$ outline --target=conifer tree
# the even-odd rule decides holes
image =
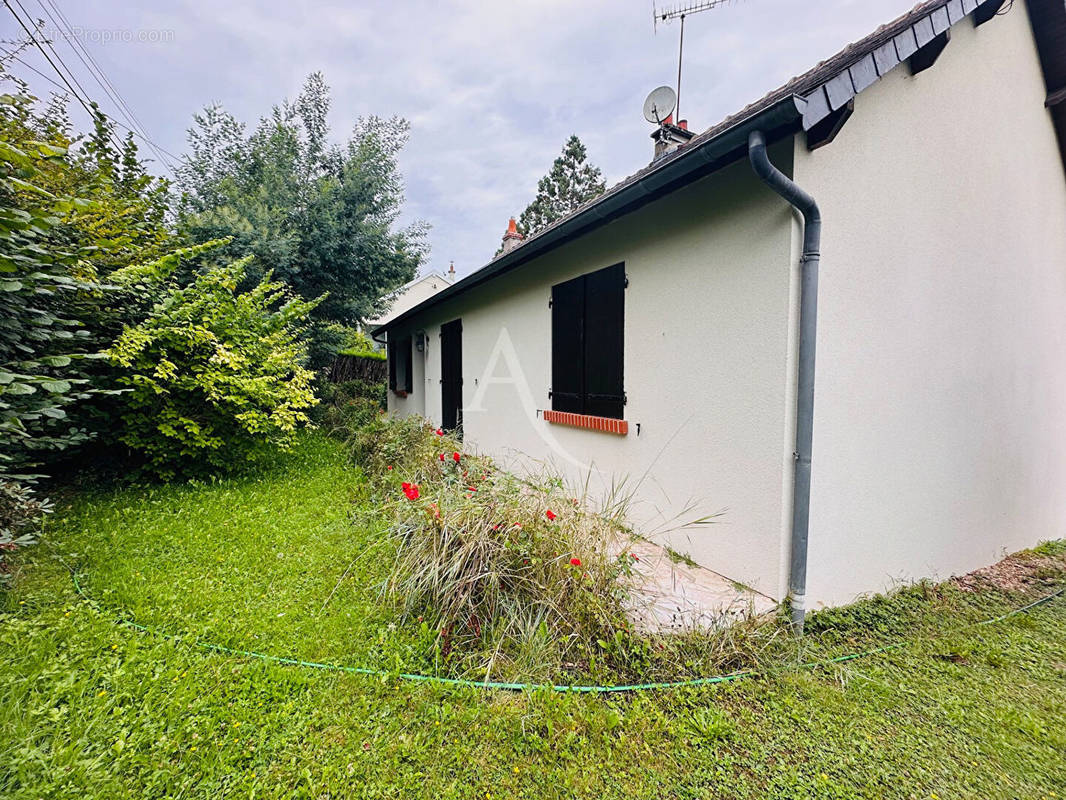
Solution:
[[[522,213],[517,224],[519,231],[526,236],[533,234],[574,210],[584,203],[603,193],[606,187],[600,169],[587,162],[587,149],[576,135],[572,135],[563,147],[561,155],[555,160],[550,172],[539,181],[536,197]]]

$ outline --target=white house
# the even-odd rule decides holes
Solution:
[[[365,321],[364,325],[367,332],[373,334],[391,320],[413,308],[454,283],[456,275],[453,263],[446,274],[434,273],[417,277],[400,288],[396,293],[389,307],[388,311],[377,317]]]
[[[636,526],[711,568],[780,600],[790,596],[797,613],[923,577],[945,577],[993,562],[1004,553],[1066,535],[1066,15],[1063,0],[930,0],[700,135],[671,127],[655,132],[666,154],[561,221],[503,253],[487,266],[385,323],[393,364],[411,390],[390,394],[390,410],[460,427],[467,442],[520,468],[525,457],[550,462],[604,486],[628,476]],[[722,510],[715,525],[683,525],[691,519]]]

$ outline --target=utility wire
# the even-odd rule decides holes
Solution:
[[[49,76],[34,67],[10,51],[0,51],[3,55],[3,57],[13,59],[32,72],[58,89],[64,92],[68,92],[69,88],[59,83]],[[112,120],[115,125],[131,133],[136,137],[151,145],[152,143],[141,134],[131,128],[116,120]],[[181,157],[174,154],[158,145],[156,145],[161,151],[177,161],[181,161]]]
[[[162,164],[173,172],[176,168],[163,154],[160,147],[153,142],[145,126],[136,115],[104,72],[97,61],[74,33],[72,25],[55,2],[47,0],[47,7],[44,0],[38,0],[39,5],[66,40],[68,44],[89,73],[130,124],[131,130],[145,141]]]
[[[47,39],[43,39],[64,69],[59,68],[34,34],[11,5],[9,0],[3,0],[4,4],[11,13],[33,43],[60,77],[67,88],[89,115],[94,122],[98,117],[100,112],[92,109],[89,102],[81,96],[68,79],[68,70],[65,64]],[[122,153],[122,145],[112,131],[110,137],[118,152]],[[15,0],[15,2],[32,24],[32,18],[23,6],[19,0]],[[70,77],[87,98],[89,97],[75,77],[71,73]]]

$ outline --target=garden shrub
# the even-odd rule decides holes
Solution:
[[[633,558],[627,547],[630,535],[619,513],[607,514],[590,511],[584,499],[566,491],[562,481],[550,475],[526,481],[496,468],[490,459],[463,451],[458,440],[416,418],[398,420],[379,417],[356,435],[356,454],[393,521],[395,556],[385,592],[402,606],[404,619],[421,623],[433,636],[439,655],[461,673],[506,677],[553,674],[563,670],[592,670],[627,659],[633,645],[624,613]]]
[[[297,429],[308,421],[307,411],[317,402],[312,389],[313,374],[302,365],[307,355],[300,334],[314,303],[291,297],[281,284],[266,278],[247,292],[238,291],[248,258],[200,273],[188,287],[171,289],[141,324],[126,328],[110,351],[112,362],[123,369],[118,381],[131,390],[122,397],[122,441],[146,457],[148,469],[164,477],[219,471],[248,462],[270,449],[292,445]]]
[[[88,294],[105,291],[95,282],[92,268],[79,260],[77,253],[50,240],[62,218],[90,205],[86,200],[58,196],[35,184],[51,161],[60,161],[66,156],[66,149],[43,141],[21,141],[30,135],[19,121],[32,97],[0,95],[0,120],[5,138],[0,140],[0,306],[0,475],[25,473],[38,466],[46,452],[67,449],[88,439],[88,432],[68,418],[68,409],[78,401],[86,399],[91,388],[81,370],[84,359],[91,357],[88,333],[76,312],[78,300]]]
[[[11,480],[0,480],[0,585],[7,583],[8,569],[5,559],[6,554],[20,547],[35,543],[35,534],[44,515],[53,511],[50,501],[37,498],[31,488],[22,483]]]
[[[319,393],[321,404],[315,414],[316,419],[327,432],[343,440],[347,439],[353,431],[358,431],[374,422],[376,418],[386,410],[386,383],[382,381],[374,382],[356,379],[335,384],[326,382],[320,386]]]
[[[375,347],[374,343],[367,334],[355,327],[335,322],[317,324],[316,328],[318,341],[322,344],[328,344],[331,349],[331,355],[341,355],[364,356],[375,358],[384,358],[384,354]]]
[[[50,180],[66,189],[70,181],[56,180],[57,174],[68,178],[72,170],[67,148],[68,140],[34,117],[34,100],[21,85],[16,93],[0,95],[0,343],[0,580],[6,576],[5,554],[34,542],[39,519],[52,508],[47,500],[36,498],[32,487],[42,475],[36,474],[45,460],[86,442],[92,434],[73,411],[101,392],[85,366],[100,355],[84,322],[86,308],[110,300],[109,288],[97,283],[94,267],[83,259],[76,237],[70,235],[70,222],[90,213],[99,214],[99,204],[48,188]]]

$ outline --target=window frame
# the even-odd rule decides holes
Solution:
[[[628,285],[623,261],[608,267],[592,271],[553,285],[550,306],[552,310],[551,333],[551,409],[555,412],[608,419],[624,420],[626,401],[624,368],[625,356],[625,291]],[[596,328],[590,328],[590,313],[593,320],[599,320]]]

